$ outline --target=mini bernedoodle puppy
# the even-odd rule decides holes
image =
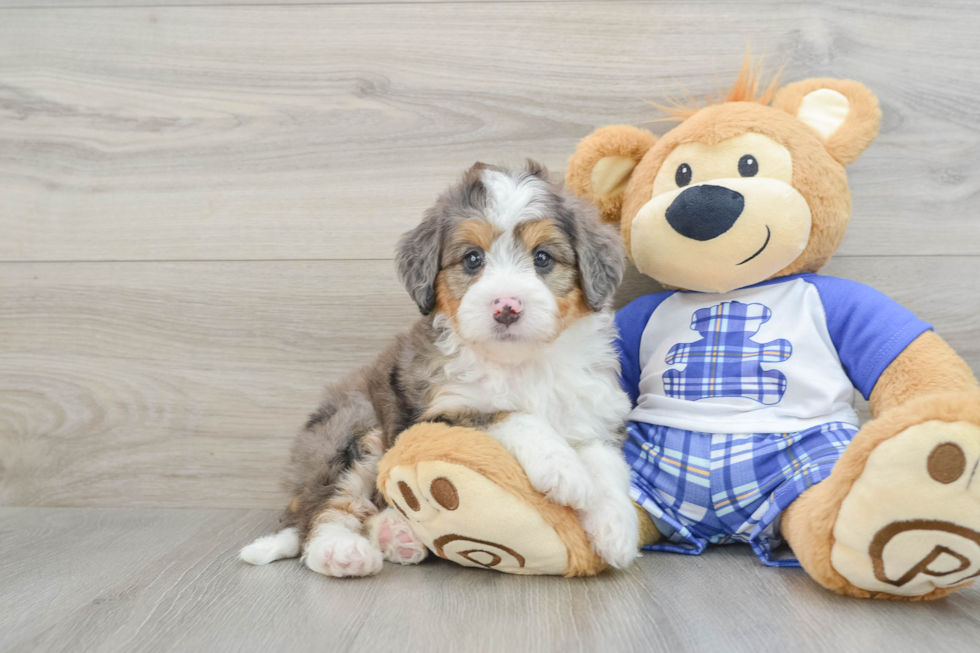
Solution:
[[[596,553],[613,567],[626,567],[638,554],[637,515],[629,496],[629,471],[621,452],[629,400],[620,387],[611,299],[624,271],[623,245],[616,229],[600,223],[596,210],[570,194],[539,165],[530,161],[521,171],[478,163],[436,201],[419,226],[402,237],[395,254],[399,275],[424,315],[409,332],[400,336],[373,364],[328,390],[325,400],[295,439],[287,485],[294,498],[282,517],[282,529],[243,548],[240,559],[257,565],[301,554],[308,568],[329,576],[362,576],[380,572],[383,559],[405,564],[419,562],[428,553],[399,513],[386,506],[375,486],[378,462],[402,431],[418,422],[433,421],[477,428],[497,439],[520,463],[534,487],[555,502],[574,507]]]

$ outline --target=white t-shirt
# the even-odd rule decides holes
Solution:
[[[855,385],[867,396],[883,370],[910,342],[931,327],[885,296],[859,283],[804,273],[725,293],[671,292],[639,298],[616,315],[620,333],[624,387],[635,401],[630,420],[708,433],[770,433],[793,432],[836,421],[859,425],[853,402]]]

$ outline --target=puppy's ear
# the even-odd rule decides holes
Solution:
[[[867,87],[855,81],[824,78],[816,78],[790,84],[778,91],[771,106],[795,116],[818,133],[832,157],[844,165],[854,162],[873,141],[877,135],[881,117],[881,112],[877,98]]]
[[[544,165],[528,157],[525,161],[524,172],[531,175],[546,181],[551,182],[550,173]]]
[[[614,125],[599,129],[581,141],[570,160],[566,173],[566,185],[577,195],[585,198],[598,207],[603,221],[613,223],[619,223],[624,192],[634,169],[656,140],[655,136],[648,131],[625,125]]]
[[[623,242],[618,230],[612,226],[601,222],[594,208],[575,198],[571,198],[570,202],[574,215],[575,234],[574,234],[578,265],[587,302],[592,310],[599,310],[607,306],[623,277],[625,266],[625,256]]]
[[[428,315],[434,310],[436,303],[435,281],[440,268],[441,232],[438,215],[431,209],[419,225],[402,236],[397,246],[395,258],[399,278],[417,304],[422,315]]]

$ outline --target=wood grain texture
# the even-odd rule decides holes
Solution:
[[[699,557],[649,552],[630,568],[589,579],[509,576],[438,561],[407,568],[387,563],[379,577],[343,580],[323,578],[290,560],[254,568],[236,560],[237,548],[275,527],[275,514],[265,511],[21,509],[0,509],[0,649],[10,653],[74,651],[152,653],[163,651],[249,652],[254,651],[642,651],[646,652],[727,651],[930,651],[936,653],[973,650],[980,625],[980,591],[971,587],[937,603],[913,604],[861,601],[836,596],[817,586],[801,570],[765,568],[744,544],[712,549]]]
[[[321,262],[72,263],[0,264],[0,471],[0,505],[278,508],[285,502],[276,487],[292,435],[315,407],[322,387],[375,357],[396,333],[408,327],[419,313],[398,285],[390,261],[327,261]],[[980,257],[852,257],[834,260],[826,272],[872,284],[932,322],[973,367],[980,372],[980,328],[976,303]],[[624,286],[618,304],[656,289],[635,274]]]
[[[784,80],[823,75],[857,78],[880,94],[885,115],[881,138],[852,169],[856,218],[841,255],[972,255],[980,251],[980,227],[975,202],[980,182],[980,136],[975,115],[980,77],[979,5],[975,3],[753,2],[365,4],[317,6],[159,7],[4,10],[0,26],[0,261],[388,258],[397,235],[414,224],[439,191],[474,160],[507,161],[533,156],[561,171],[576,142],[596,127],[613,122],[640,123],[659,116],[644,100],[661,100],[685,87],[697,96],[711,93],[734,77],[747,41],[776,67],[785,63]]]
[[[289,439],[317,404],[324,385],[374,358],[395,334],[412,323],[419,311],[396,282],[391,262],[362,262],[70,264],[8,264],[0,267],[0,370],[0,462],[0,504],[275,507],[279,502],[277,480],[286,460]]]

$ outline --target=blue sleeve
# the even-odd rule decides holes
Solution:
[[[632,405],[636,407],[639,396],[639,383],[642,366],[639,356],[642,335],[654,311],[672,292],[663,292],[640,297],[618,311],[615,318],[618,334],[616,345],[620,355],[621,371],[620,381],[623,389],[630,397]]]
[[[877,290],[850,280],[812,275],[806,279],[816,286],[824,307],[830,336],[846,372],[854,386],[868,399],[881,374],[902,351],[923,332],[933,329],[931,325],[919,319],[910,311]]]

